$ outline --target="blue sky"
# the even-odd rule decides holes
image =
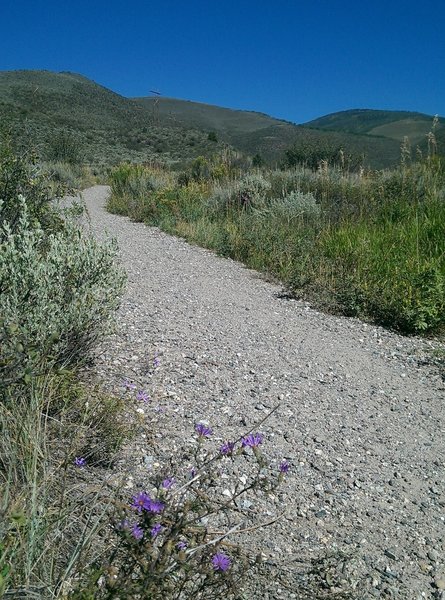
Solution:
[[[276,0],[214,0],[151,1],[53,0],[2,0],[0,14],[0,70],[21,69],[41,69],[78,72],[119,93],[128,96],[145,96],[154,88],[164,95],[236,108],[256,110],[295,122],[303,122],[331,112],[353,108],[403,109],[445,115],[445,2],[441,0],[394,1]]]

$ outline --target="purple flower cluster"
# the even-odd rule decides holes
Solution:
[[[78,467],[84,467],[86,464],[86,459],[83,457],[76,457],[74,460],[74,465]]]
[[[175,483],[175,479],[173,478],[167,478],[162,481],[162,488],[166,490],[170,489],[174,484]]]
[[[155,369],[159,367],[160,365],[160,360],[157,353],[156,352],[153,361],[153,366]]]
[[[282,474],[286,474],[288,473],[290,469],[290,465],[288,461],[284,459],[280,464],[279,469],[280,473]]]
[[[246,436],[242,439],[242,447],[249,447],[253,449],[258,447],[263,441],[263,436],[260,432],[256,434],[250,434]]]
[[[220,453],[223,455],[230,455],[232,454],[235,447],[235,443],[233,442],[225,442],[220,448]]]
[[[152,499],[146,492],[141,492],[133,497],[131,506],[136,509],[140,513],[146,511],[154,514],[158,514],[162,512],[164,508],[164,504],[160,501],[156,499]]]
[[[164,527],[160,524],[155,524],[151,529],[150,533],[152,538],[155,539],[162,530],[163,528]]]
[[[141,527],[136,523],[131,527],[131,535],[137,540],[138,540],[142,539],[143,535],[143,531]]]
[[[134,383],[127,379],[126,378],[123,382],[123,387],[128,390],[135,390],[137,386]]]
[[[142,539],[143,535],[143,530],[137,522],[133,524],[127,519],[125,519],[117,525],[117,529],[128,532],[137,540]]]
[[[226,572],[230,568],[231,564],[231,559],[225,554],[221,552],[217,552],[212,558],[212,562],[213,568],[217,571]]]
[[[197,423],[195,426],[195,431],[197,432],[200,439],[206,438],[211,436],[213,433],[212,428],[208,427],[202,423]]]
[[[139,401],[145,402],[145,403],[149,402],[150,398],[147,392],[143,390],[139,390],[137,394],[136,399]]]

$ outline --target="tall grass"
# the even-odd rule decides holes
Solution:
[[[155,225],[226,256],[231,256],[256,269],[268,272],[282,280],[295,295],[305,297],[328,310],[361,317],[407,333],[437,331],[444,324],[445,248],[445,170],[443,159],[432,156],[426,160],[411,164],[405,163],[391,171],[349,173],[321,162],[317,171],[300,167],[285,171],[261,171],[216,181],[206,180],[196,190],[185,177],[175,182],[171,174],[167,187],[147,191],[135,168],[128,165],[115,169],[111,175],[112,194],[108,206],[109,210]],[[132,183],[120,189],[123,170]]]
[[[28,386],[14,386],[3,392],[0,407],[0,480],[1,484],[0,505],[0,567],[5,589],[11,594],[34,594],[41,598],[56,597],[66,581],[80,571],[98,551],[97,537],[105,522],[104,515],[112,497],[107,502],[99,492],[100,486],[93,487],[80,484],[74,461],[76,456],[86,456],[89,465],[97,464],[98,456],[107,463],[126,432],[119,422],[122,408],[116,400],[93,393],[77,382],[74,374],[65,372],[57,374],[48,370],[47,374],[32,378]],[[114,429],[113,439],[104,439],[102,433]]]

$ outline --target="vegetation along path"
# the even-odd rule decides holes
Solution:
[[[117,388],[125,377],[148,389],[153,400],[143,405],[143,411],[157,411],[163,427],[154,433],[155,446],[142,438],[132,441],[132,467],[128,487],[136,490],[143,485],[143,474],[156,466],[159,455],[176,455],[186,439],[192,437],[195,422],[206,420],[215,432],[210,444],[236,438],[262,420],[278,403],[280,407],[258,428],[264,435],[263,448],[273,462],[286,458],[292,466],[282,487],[262,501],[254,501],[251,508],[265,520],[286,511],[272,527],[254,530],[246,540],[249,548],[264,553],[262,572],[247,585],[248,597],[277,598],[310,598],[303,590],[313,576],[328,591],[350,588],[357,598],[440,598],[445,587],[444,382],[431,357],[440,348],[437,342],[403,337],[360,321],[321,314],[304,303],[280,296],[281,288],[231,260],[225,259],[157,230],[105,212],[108,187],[98,186],[84,191],[93,229],[100,236],[106,230],[118,240],[129,283],[119,314],[118,331],[106,341],[94,367],[102,379]],[[320,562],[311,576],[305,568],[314,558]],[[157,351],[159,366],[154,372],[152,362]]]

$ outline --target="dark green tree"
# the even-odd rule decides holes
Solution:
[[[253,156],[252,163],[253,166],[258,168],[263,166],[264,164],[264,160],[262,157],[259,153],[257,153]]]

